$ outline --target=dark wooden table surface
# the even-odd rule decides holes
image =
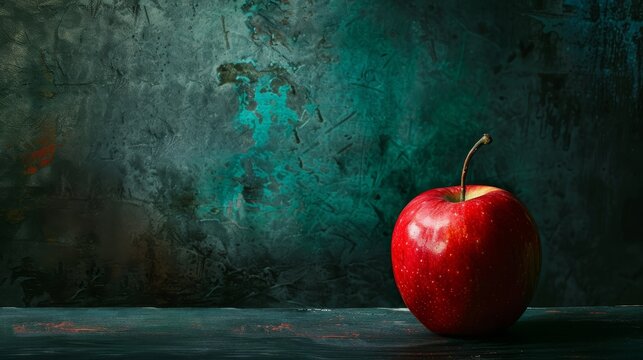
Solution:
[[[78,359],[111,358],[172,358],[181,357],[219,359],[224,358],[255,358],[262,357],[312,359],[333,358],[405,358],[409,357],[432,358],[612,358],[643,359],[643,306],[620,306],[616,307],[529,308],[519,322],[503,335],[484,339],[462,339],[441,337],[428,331],[405,309],[371,308],[351,309],[193,309],[123,308],[0,308],[0,359],[23,359],[28,357]]]

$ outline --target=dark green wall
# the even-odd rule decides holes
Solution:
[[[390,270],[390,234],[397,214],[411,198],[426,189],[457,184],[462,160],[472,143],[485,131],[494,135],[494,144],[481,150],[471,167],[471,182],[495,185],[512,191],[529,207],[539,227],[543,246],[543,271],[533,305],[562,305],[640,303],[643,299],[643,241],[640,232],[642,193],[643,1],[499,1],[288,0],[258,1],[69,1],[3,1],[0,10],[0,305],[401,306]]]

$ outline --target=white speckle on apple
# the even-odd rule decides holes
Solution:
[[[442,241],[430,241],[428,245],[429,250],[434,253],[437,254],[441,253],[445,250],[447,245],[446,242]]]
[[[421,231],[420,227],[414,222],[411,222],[408,227],[407,229],[409,238],[416,240],[419,238]]]

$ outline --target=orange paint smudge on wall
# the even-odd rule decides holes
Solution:
[[[56,149],[56,145],[52,143],[53,144],[47,144],[36,150],[27,154],[24,159],[25,169],[25,173],[29,175],[33,175],[39,170],[49,165],[53,159],[55,154]]]
[[[49,159],[53,156],[55,152],[56,146],[55,144],[48,144],[34,151],[29,154],[29,160],[34,162],[39,160],[42,161]]]
[[[56,124],[50,119],[43,119],[43,124],[40,129],[40,133],[33,141],[35,149],[33,149],[23,154],[22,159],[24,166],[24,173],[28,175],[32,175],[36,173],[41,169],[50,165],[54,158],[57,149],[56,138]]]

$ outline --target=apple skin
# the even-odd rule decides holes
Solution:
[[[467,199],[463,202],[459,201],[461,186],[432,189],[417,196],[401,211],[393,232],[391,247],[393,272],[397,286],[404,302],[412,314],[432,332],[444,335],[459,336],[489,335],[503,330],[515,323],[525,310],[534,292],[540,270],[541,260],[540,244],[536,225],[525,207],[509,192],[495,187],[478,185],[467,185]]]

